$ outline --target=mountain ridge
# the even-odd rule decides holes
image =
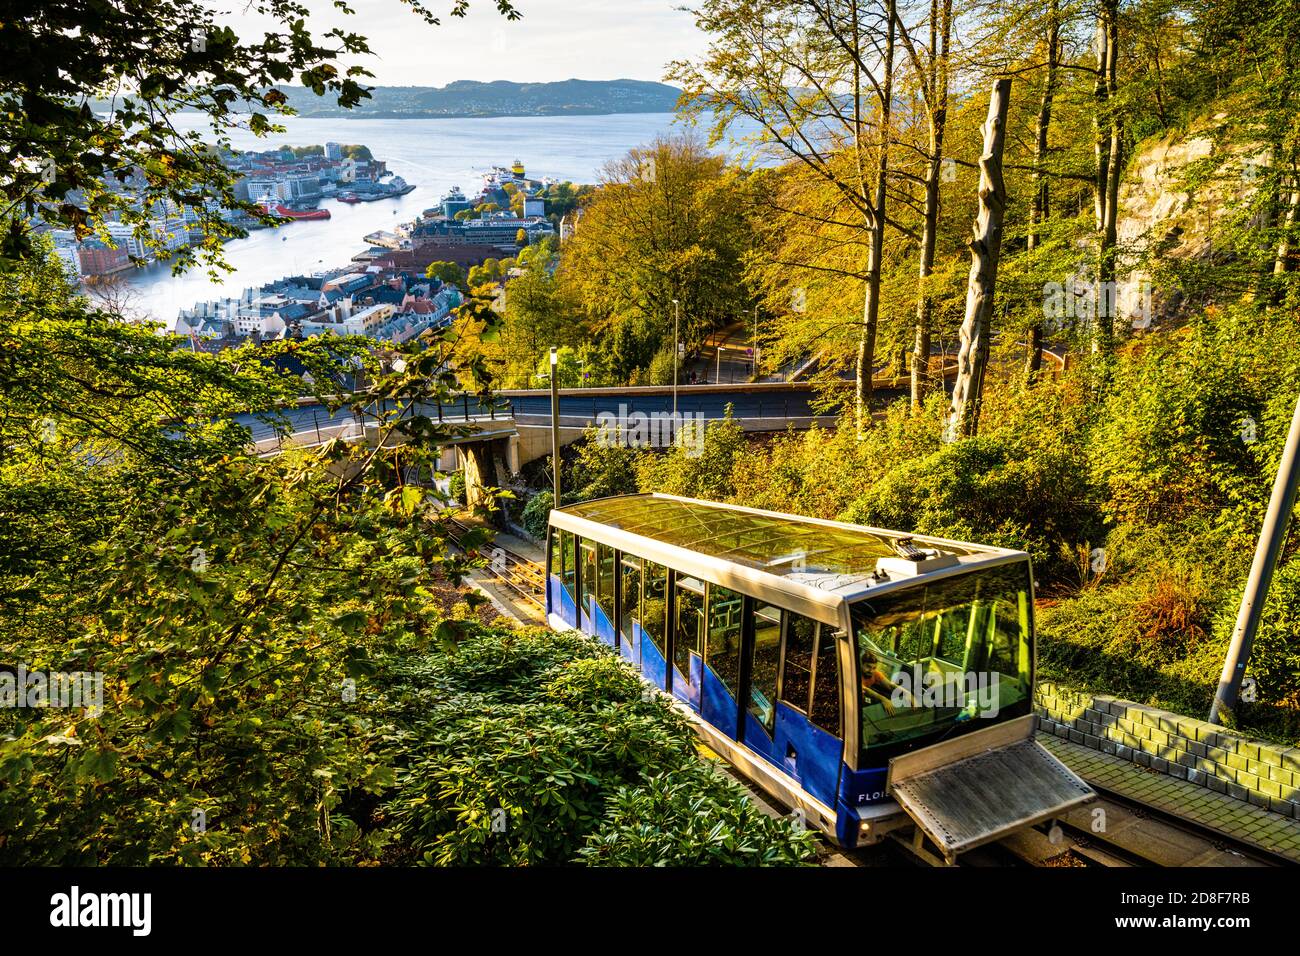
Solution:
[[[601,80],[571,80],[539,82],[456,80],[441,87],[421,86],[378,86],[371,88],[371,97],[348,111],[302,87],[278,86],[301,117],[408,118],[451,118],[576,115],[674,112],[680,90],[664,83],[629,79]]]

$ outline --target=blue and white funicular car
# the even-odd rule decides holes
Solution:
[[[672,695],[693,718],[702,737],[746,776],[845,847],[871,843],[894,828],[918,826],[951,862],[956,854],[1093,798],[1092,791],[1033,739],[1034,615],[1031,565],[1025,553],[659,494],[593,500],[550,512],[547,608],[552,627],[579,629],[617,650],[650,684]]]

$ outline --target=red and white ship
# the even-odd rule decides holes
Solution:
[[[296,220],[326,220],[331,218],[331,212],[326,209],[296,210],[280,204],[274,204],[264,201],[263,206],[269,212],[281,217]]]

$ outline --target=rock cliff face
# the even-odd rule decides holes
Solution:
[[[1143,143],[1129,164],[1120,188],[1117,233],[1122,271],[1131,283],[1150,280],[1150,256],[1158,255],[1163,260],[1211,260],[1226,253],[1225,245],[1216,242],[1221,230],[1232,218],[1239,217],[1254,193],[1259,175],[1267,158],[1260,147],[1216,143],[1216,131],[1233,121],[1228,113],[1219,113],[1192,126]],[[1154,289],[1156,315],[1169,312],[1177,297],[1169,290]]]

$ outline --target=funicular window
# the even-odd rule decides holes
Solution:
[[[774,731],[776,691],[781,648],[781,608],[766,604],[754,603],[754,652],[752,662],[748,711],[770,734]]]
[[[786,611],[788,618],[781,688],[781,699],[805,714],[808,710],[811,684],[816,623],[808,618]]]
[[[581,565],[579,577],[580,599],[581,610],[591,613],[591,601],[595,597],[597,578],[596,546],[593,542],[582,540],[579,546],[579,552],[581,556]]]
[[[676,580],[675,601],[675,621],[673,655],[674,664],[682,676],[690,680],[690,653],[701,653],[701,635],[704,613],[704,584],[697,579],[680,574]]]
[[[818,629],[817,650],[815,657],[812,694],[808,712],[813,723],[838,737],[842,734],[840,723],[840,689],[836,632],[823,623]]]
[[[549,565],[549,569],[548,573],[556,577],[560,577],[562,572],[562,554],[561,533],[559,529],[552,528],[550,534]]]
[[[705,662],[726,687],[734,699],[738,695],[741,649],[741,640],[744,600],[741,594],[721,586],[710,584],[708,590],[708,625],[705,643]]]
[[[667,568],[646,560],[641,624],[646,635],[661,654],[665,654],[667,627]]]
[[[575,552],[575,535],[568,531],[560,531],[562,562],[561,580],[565,589],[570,597],[576,601],[576,575]]]
[[[624,640],[629,642],[633,641],[633,626],[642,622],[641,613],[641,586],[642,564],[641,559],[624,553],[621,565],[621,617],[619,629]]]
[[[1031,591],[1028,564],[1021,562],[907,587],[854,605],[852,611],[861,697],[862,743],[864,748],[896,744],[939,732],[977,717],[1008,718],[1029,712],[1032,651]]]
[[[613,624],[615,613],[615,602],[614,598],[615,580],[615,553],[612,547],[601,543],[598,547],[599,574],[598,585],[598,603],[609,621]]]

